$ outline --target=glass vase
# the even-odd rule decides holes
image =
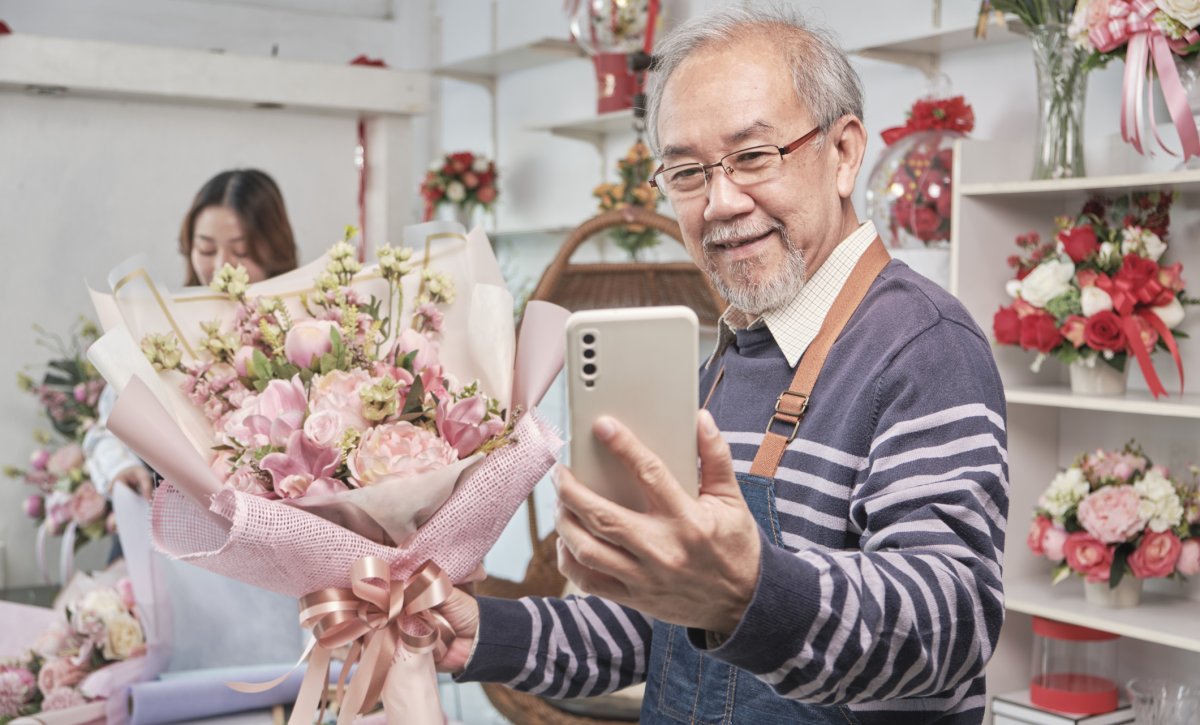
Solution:
[[[1038,134],[1035,150],[1033,179],[1052,179],[1084,176],[1083,137],[1083,115],[1086,92],[1086,72],[1083,65],[1087,55],[1085,50],[1075,45],[1069,36],[1065,25],[1049,24],[1029,28],[1037,76],[1038,98]]]

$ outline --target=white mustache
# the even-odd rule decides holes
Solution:
[[[781,225],[766,223],[759,221],[741,220],[708,227],[702,238],[702,244],[706,251],[715,245],[729,242],[756,238],[764,235],[773,230],[782,229]]]

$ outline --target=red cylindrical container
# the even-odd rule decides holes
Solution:
[[[1037,706],[1064,712],[1083,714],[1099,714],[1114,711],[1118,704],[1117,665],[1117,635],[1034,616],[1033,621],[1034,640],[1033,673],[1030,685],[1030,700]]]
[[[636,91],[634,77],[628,68],[627,55],[623,53],[597,53],[593,58],[596,73],[598,96],[598,113],[607,113],[631,108],[633,96]]]

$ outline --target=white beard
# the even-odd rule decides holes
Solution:
[[[793,245],[783,225],[777,223],[771,226],[745,221],[739,221],[715,227],[706,232],[703,242],[707,273],[718,293],[736,309],[753,318],[790,302],[803,286],[806,276],[806,265],[802,252]],[[728,280],[719,275],[714,256],[710,251],[713,244],[733,239],[761,236],[771,229],[779,232],[786,255],[783,263],[778,269],[758,275],[754,274],[762,265],[761,261],[754,259],[731,262],[728,266]]]

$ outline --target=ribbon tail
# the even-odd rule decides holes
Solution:
[[[263,683],[229,682],[225,683],[227,687],[236,691],[248,694],[256,694],[268,691],[280,685],[286,680],[301,666],[307,662],[319,643],[314,638],[309,643],[297,662],[290,670],[274,680]]]
[[[1146,69],[1147,57],[1146,40],[1143,35],[1139,34],[1130,38],[1127,48],[1126,64],[1123,81],[1121,131],[1123,140],[1130,144],[1140,153],[1144,153],[1141,142],[1139,125],[1142,116],[1141,112],[1143,101],[1143,86]]]
[[[1161,395],[1166,397],[1167,393],[1154,369],[1153,364],[1142,340],[1140,330],[1134,318],[1124,316],[1121,320],[1126,337],[1127,348],[1133,352],[1152,395],[1157,399]]]
[[[366,708],[373,706],[377,702],[392,658],[395,654],[395,639],[388,629],[374,632],[364,648],[358,669],[351,681],[344,698],[339,707],[338,725],[352,725],[357,716]]]
[[[288,725],[311,725],[318,710],[326,694],[331,656],[331,651],[319,645],[314,649],[291,715],[288,721]]]
[[[39,526],[37,531],[35,543],[35,561],[42,578],[44,584],[50,584],[50,577],[46,566],[45,551],[46,538],[48,534],[48,520],[44,520]]]
[[[78,525],[76,521],[72,520],[65,529],[62,539],[62,546],[60,550],[59,573],[60,585],[66,586],[73,572],[74,566],[74,553],[78,530]]]
[[[1200,133],[1197,129],[1196,122],[1191,113],[1187,100],[1187,95],[1184,89],[1167,40],[1161,36],[1157,36],[1153,43],[1154,60],[1164,98],[1180,139],[1182,148],[1182,154],[1185,160],[1195,156],[1200,156]]]
[[[1184,394],[1184,371],[1181,358],[1176,341],[1172,333],[1158,315],[1152,311],[1144,311],[1141,315],[1161,337],[1165,342],[1176,364],[1180,380],[1180,394]]]

